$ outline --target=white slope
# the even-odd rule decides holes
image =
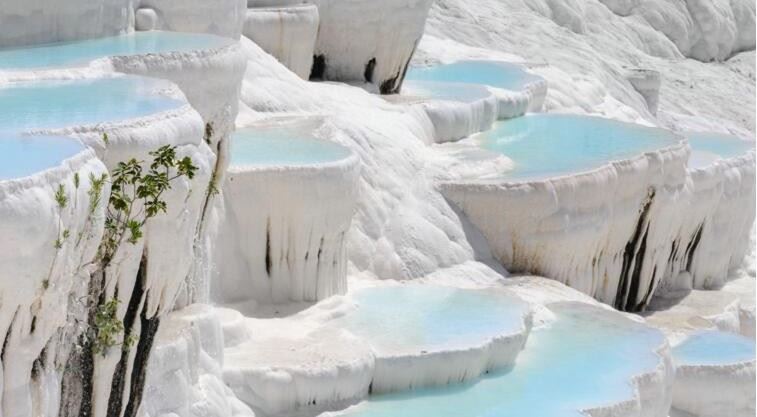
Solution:
[[[753,52],[738,55],[725,62],[706,63],[686,56],[708,60],[713,58],[724,59],[741,50],[754,50],[754,3],[744,0],[702,2],[697,0],[625,1],[573,0],[569,1],[483,0],[473,3],[461,0],[438,0],[431,9],[424,38],[415,57],[416,62],[441,60],[481,54],[481,48],[520,57],[526,62],[540,65],[534,71],[548,80],[550,89],[546,103],[547,110],[595,113],[627,120],[644,120],[671,128],[706,127],[710,130],[727,131],[749,137],[753,135],[755,98]],[[626,71],[634,68],[653,69],[662,74],[658,120],[649,112],[642,97],[625,78]],[[465,53],[456,43],[478,48]],[[735,32],[741,40],[732,39]]]

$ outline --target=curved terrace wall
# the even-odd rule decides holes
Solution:
[[[301,165],[285,164],[265,166],[231,165],[223,187],[225,218],[218,241],[218,279],[213,282],[220,302],[240,302],[253,299],[262,303],[279,303],[321,300],[333,295],[347,293],[347,258],[345,246],[345,237],[356,207],[359,168],[357,155],[348,152],[346,157],[332,161]]]
[[[687,170],[688,146],[680,145],[629,160],[614,162],[592,172],[529,182],[454,182],[441,185],[444,195],[461,208],[488,239],[495,256],[512,272],[533,272],[555,279],[622,310],[638,311],[645,307],[661,283],[666,286],[683,272],[689,272],[694,278],[694,288],[710,288],[723,283],[729,269],[738,266],[745,252],[755,213],[739,209],[755,199],[754,178],[754,153],[719,162],[705,169]]]
[[[133,28],[134,23],[133,0],[75,0],[62,2],[43,0],[5,0],[0,11],[0,26],[3,30],[0,34],[0,47],[20,46],[107,36],[126,32]]]
[[[243,30],[243,34],[257,44],[293,72],[305,80],[309,77],[313,62],[314,49],[319,28],[319,17],[318,8],[311,4],[302,4],[282,7],[261,7],[248,9]]]
[[[423,33],[431,0],[390,0],[379,2],[368,0],[316,0],[320,17],[320,26],[315,51],[315,56],[310,78],[328,80],[362,82],[372,84],[383,94],[397,93],[400,89],[411,58]]]
[[[209,33],[236,39],[240,36],[245,16],[246,0],[216,0],[212,1],[192,0],[131,0],[137,3],[138,9],[153,11],[156,18],[154,29],[187,32]]]

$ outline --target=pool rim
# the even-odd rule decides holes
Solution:
[[[661,155],[667,155],[682,152],[691,153],[688,140],[677,132],[668,130],[675,138],[677,142],[649,151],[641,152],[627,158],[610,159],[593,168],[583,169],[573,172],[540,177],[540,178],[495,178],[469,178],[458,180],[445,180],[438,183],[443,187],[465,187],[471,189],[482,189],[505,188],[516,186],[536,186],[558,181],[583,178],[599,175],[620,165],[632,164]],[[578,116],[599,119],[628,124],[634,124],[604,117],[567,113],[533,113],[529,115],[561,115]],[[469,137],[475,140],[477,136],[483,135],[488,132],[481,132]],[[651,128],[667,130],[659,127],[651,127]],[[650,126],[638,125],[645,127]]]
[[[84,153],[91,151],[96,159],[101,160],[97,153],[100,149],[84,140],[82,136],[95,132],[122,129],[134,124],[169,122],[179,118],[190,116],[195,112],[180,89],[172,82],[164,79],[144,76],[120,73],[94,74],[79,74],[67,75],[60,73],[41,77],[29,75],[17,77],[8,77],[0,81],[0,89],[13,85],[24,84],[33,85],[37,83],[71,83],[123,78],[146,82],[150,84],[149,96],[168,98],[177,102],[175,107],[135,117],[119,118],[107,121],[90,123],[65,125],[56,127],[43,128],[29,127],[10,132],[22,136],[42,136],[55,137],[65,140],[74,140],[82,145],[80,152],[62,159],[55,165],[20,177],[0,179],[0,184],[11,182],[46,174],[50,171],[58,170],[66,167]]]
[[[709,131],[675,131],[686,139],[688,134],[711,134],[731,137],[742,141],[752,143],[752,147],[746,152],[728,158],[720,156],[710,164],[698,167],[689,166],[687,161],[687,170],[694,175],[698,175],[707,174],[715,170],[721,169],[727,169],[731,167],[739,166],[751,163],[753,166],[757,156],[757,143],[745,139],[739,136],[728,133]]]
[[[320,173],[326,170],[349,170],[357,166],[360,159],[358,155],[349,147],[337,142],[318,137],[312,133],[325,124],[326,116],[282,116],[280,117],[270,117],[257,122],[236,128],[230,136],[229,164],[227,170],[227,174],[235,174],[278,173],[282,174],[293,173],[309,175],[309,174]],[[343,157],[331,161],[300,164],[265,165],[243,164],[232,164],[234,134],[242,130],[252,130],[258,128],[263,130],[268,129],[275,130],[289,127],[299,127],[311,130],[310,132],[299,136],[304,139],[335,146],[345,150],[347,154]]]
[[[536,90],[548,87],[548,81],[541,76],[530,71],[530,67],[525,63],[512,62],[501,59],[466,58],[445,62],[439,62],[435,64],[416,67],[414,69],[426,69],[441,66],[451,65],[459,63],[468,62],[491,63],[517,66],[524,74],[534,78],[528,82],[523,84],[517,89],[511,89],[489,85],[490,84],[458,81],[435,81],[453,84],[461,84],[478,85],[489,89],[520,93],[530,93],[534,94]],[[419,80],[407,79],[407,81],[423,81]]]
[[[120,71],[111,69],[115,60],[146,59],[156,57],[172,59],[196,56],[205,56],[220,53],[225,50],[237,47],[240,41],[218,35],[164,30],[154,30],[152,31],[136,31],[124,34],[95,38],[75,40],[70,42],[82,42],[107,38],[132,35],[136,33],[153,32],[161,32],[197,35],[203,35],[226,40],[225,44],[207,48],[196,48],[178,51],[151,52],[139,54],[121,54],[105,55],[78,63],[58,66],[45,66],[26,68],[8,68],[0,67],[0,75],[31,74],[53,74],[61,73],[66,74],[72,71],[77,71],[93,69],[103,69],[106,73],[114,72],[119,73]],[[6,48],[9,49],[31,49],[35,47],[46,47],[69,43],[69,42],[56,42],[45,44],[24,46],[17,48]]]

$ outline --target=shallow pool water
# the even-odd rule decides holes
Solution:
[[[152,53],[183,52],[220,47],[231,44],[231,40],[214,35],[156,31],[148,31],[103,38],[50,44],[19,48],[7,49],[0,49],[0,69],[10,70],[75,66],[81,66],[97,59],[109,56],[140,55]]]
[[[449,287],[420,285],[403,285],[360,289],[352,295],[359,308],[338,321],[349,330],[369,342],[376,350],[394,353],[413,353],[478,346],[495,337],[517,333],[523,327],[523,317],[528,310],[528,305],[517,298],[493,291],[463,290]]]
[[[427,99],[444,100],[466,102],[474,102],[491,96],[491,94],[485,87],[477,85],[450,83],[427,81],[406,81],[403,85],[402,95],[413,96]]]
[[[701,331],[690,336],[672,349],[674,361],[681,365],[723,365],[755,360],[755,340],[746,337],[728,332],[716,331]]]
[[[78,141],[59,137],[32,137],[23,133],[45,129],[52,129],[112,122],[141,117],[183,106],[183,101],[156,94],[156,89],[165,88],[165,84],[154,80],[137,77],[125,76],[121,77],[68,81],[46,81],[10,83],[0,89],[0,179],[19,178],[54,166],[84,149]]]
[[[670,131],[596,117],[556,114],[534,114],[496,123],[492,130],[482,133],[476,137],[481,147],[508,156],[514,163],[514,169],[503,176],[507,179],[536,179],[582,172],[595,169],[610,161],[634,157],[645,152],[657,150],[677,143],[680,139]]]
[[[528,416],[551,417],[581,417],[580,409],[604,405],[631,398],[633,391],[630,381],[633,376],[653,369],[660,360],[654,351],[664,342],[664,336],[658,331],[592,306],[575,304],[562,304],[550,307],[557,314],[557,320],[548,328],[535,329],[512,369],[497,372],[473,383],[376,396],[338,415],[357,417],[521,417]]]
[[[241,129],[234,133],[231,144],[231,166],[241,167],[246,166],[260,167],[293,165],[298,166],[334,162],[346,158],[350,155],[350,151],[346,148],[331,142],[311,137],[301,129],[287,126],[285,127],[266,127]]]
[[[454,83],[461,83],[480,84],[510,90],[520,90],[528,84],[542,80],[541,77],[526,72],[524,68],[515,64],[496,61],[474,60],[466,60],[449,64],[419,68],[412,68],[407,72],[406,80],[417,81],[428,81]]]
[[[0,126],[5,130],[12,130],[54,128],[116,121],[140,117],[180,107],[184,102],[156,94],[156,90],[165,85],[157,81],[138,77],[125,76],[121,77],[68,81],[45,81],[14,83],[0,89]]]
[[[692,151],[689,163],[690,167],[699,168],[704,167],[711,164],[719,159],[726,159],[741,156],[747,153],[751,150],[755,149],[755,142],[744,140],[735,136],[720,133],[700,132],[688,132],[683,134],[687,138]]]
[[[0,133],[0,181],[28,176],[59,165],[61,161],[74,156],[84,149],[84,145],[76,139],[63,137],[39,136],[24,136],[13,133]]]

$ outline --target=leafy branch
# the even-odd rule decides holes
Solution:
[[[194,178],[197,168],[189,157],[178,158],[176,154],[176,146],[166,145],[148,154],[153,158],[147,167],[145,161],[140,161],[133,158],[125,162],[119,162],[110,175],[111,191],[108,201],[104,226],[104,234],[96,258],[101,270],[105,270],[114,258],[117,251],[124,243],[137,244],[144,234],[143,229],[148,220],[167,212],[167,204],[163,197],[164,193],[171,189],[171,185],[175,180],[185,177],[190,179]],[[120,300],[115,296],[99,303],[95,312],[92,344],[94,353],[105,355],[111,347],[118,345],[118,336],[126,330],[117,313]],[[99,205],[106,176],[96,178],[90,175],[90,204],[89,209],[92,214]],[[126,350],[132,346],[136,338],[131,334],[127,334],[121,344]]]
[[[124,241],[135,245],[143,236],[143,227],[149,219],[167,211],[167,204],[162,198],[164,193],[169,190],[173,181],[183,177],[194,178],[197,168],[189,157],[177,158],[175,147],[166,145],[148,154],[154,158],[146,171],[143,167],[145,162],[134,159],[118,163],[111,176],[111,189],[105,222],[105,234],[98,253],[98,259],[105,267],[111,261],[117,250]]]

